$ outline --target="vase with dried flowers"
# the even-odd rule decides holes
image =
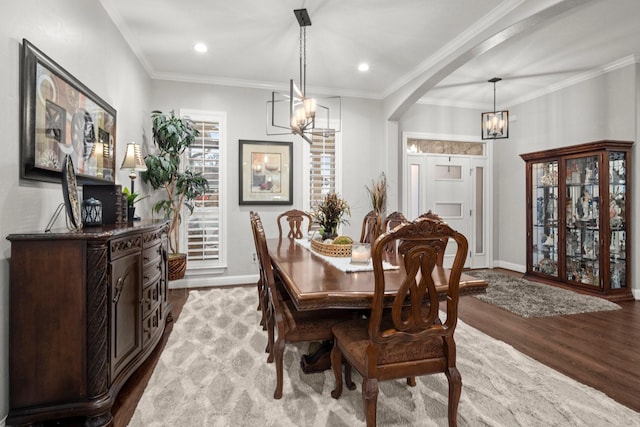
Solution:
[[[380,215],[380,217],[384,217],[386,212],[387,194],[387,181],[386,176],[383,171],[376,182],[372,180],[372,187],[365,186],[368,193],[372,209]]]
[[[347,202],[335,193],[328,193],[325,197],[314,209],[313,213],[314,219],[320,226],[323,239],[334,239],[337,235],[337,229],[340,224],[349,224],[348,220],[343,216],[350,215],[350,207]]]

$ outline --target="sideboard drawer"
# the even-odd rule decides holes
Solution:
[[[158,242],[151,246],[145,247],[142,253],[143,260],[143,264],[145,265],[153,263],[161,263],[162,255],[162,246],[161,241],[156,241]]]
[[[142,292],[143,293],[142,298],[143,313],[142,316],[145,317],[157,306],[161,299],[161,294],[160,289],[161,281],[159,276],[152,284],[144,288]]]
[[[154,311],[143,319],[143,346],[147,346],[147,344],[155,338],[162,333],[163,326],[162,321],[162,305],[158,305]]]
[[[152,264],[148,264],[143,267],[143,287],[148,285],[150,283],[157,280],[161,276],[162,272],[162,268],[163,264],[160,261],[162,259],[158,259],[158,262]]]

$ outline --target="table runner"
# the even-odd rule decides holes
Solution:
[[[350,257],[332,257],[319,254],[311,249],[310,242],[306,239],[295,239],[295,242],[299,245],[310,251],[314,255],[319,257],[333,266],[344,272],[356,272],[373,271],[373,267],[371,259],[365,264],[353,264]],[[398,269],[399,267],[391,264],[386,261],[383,261],[383,270],[389,270]]]

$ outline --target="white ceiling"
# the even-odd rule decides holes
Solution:
[[[291,78],[298,80],[299,28],[293,9],[307,8],[313,25],[307,28],[307,92],[382,99],[404,91],[433,103],[485,108],[493,103],[493,88],[486,80],[496,76],[504,79],[497,86],[498,108],[509,106],[607,70],[637,62],[640,57],[640,0],[294,0],[100,0],[152,78],[274,89],[283,89]],[[197,41],[207,43],[209,51],[199,55],[192,48]],[[368,62],[371,70],[364,74],[356,70],[359,62]],[[429,83],[416,90],[420,82],[430,79]]]

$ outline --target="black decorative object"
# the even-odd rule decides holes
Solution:
[[[69,228],[74,229],[82,229],[82,225],[80,211],[80,206],[78,197],[78,193],[76,177],[73,162],[70,155],[66,155],[63,161],[62,168],[62,187],[66,211],[70,224]]]
[[[98,200],[92,197],[83,201],[82,208],[82,222],[84,226],[98,226],[102,225],[102,203]]]

